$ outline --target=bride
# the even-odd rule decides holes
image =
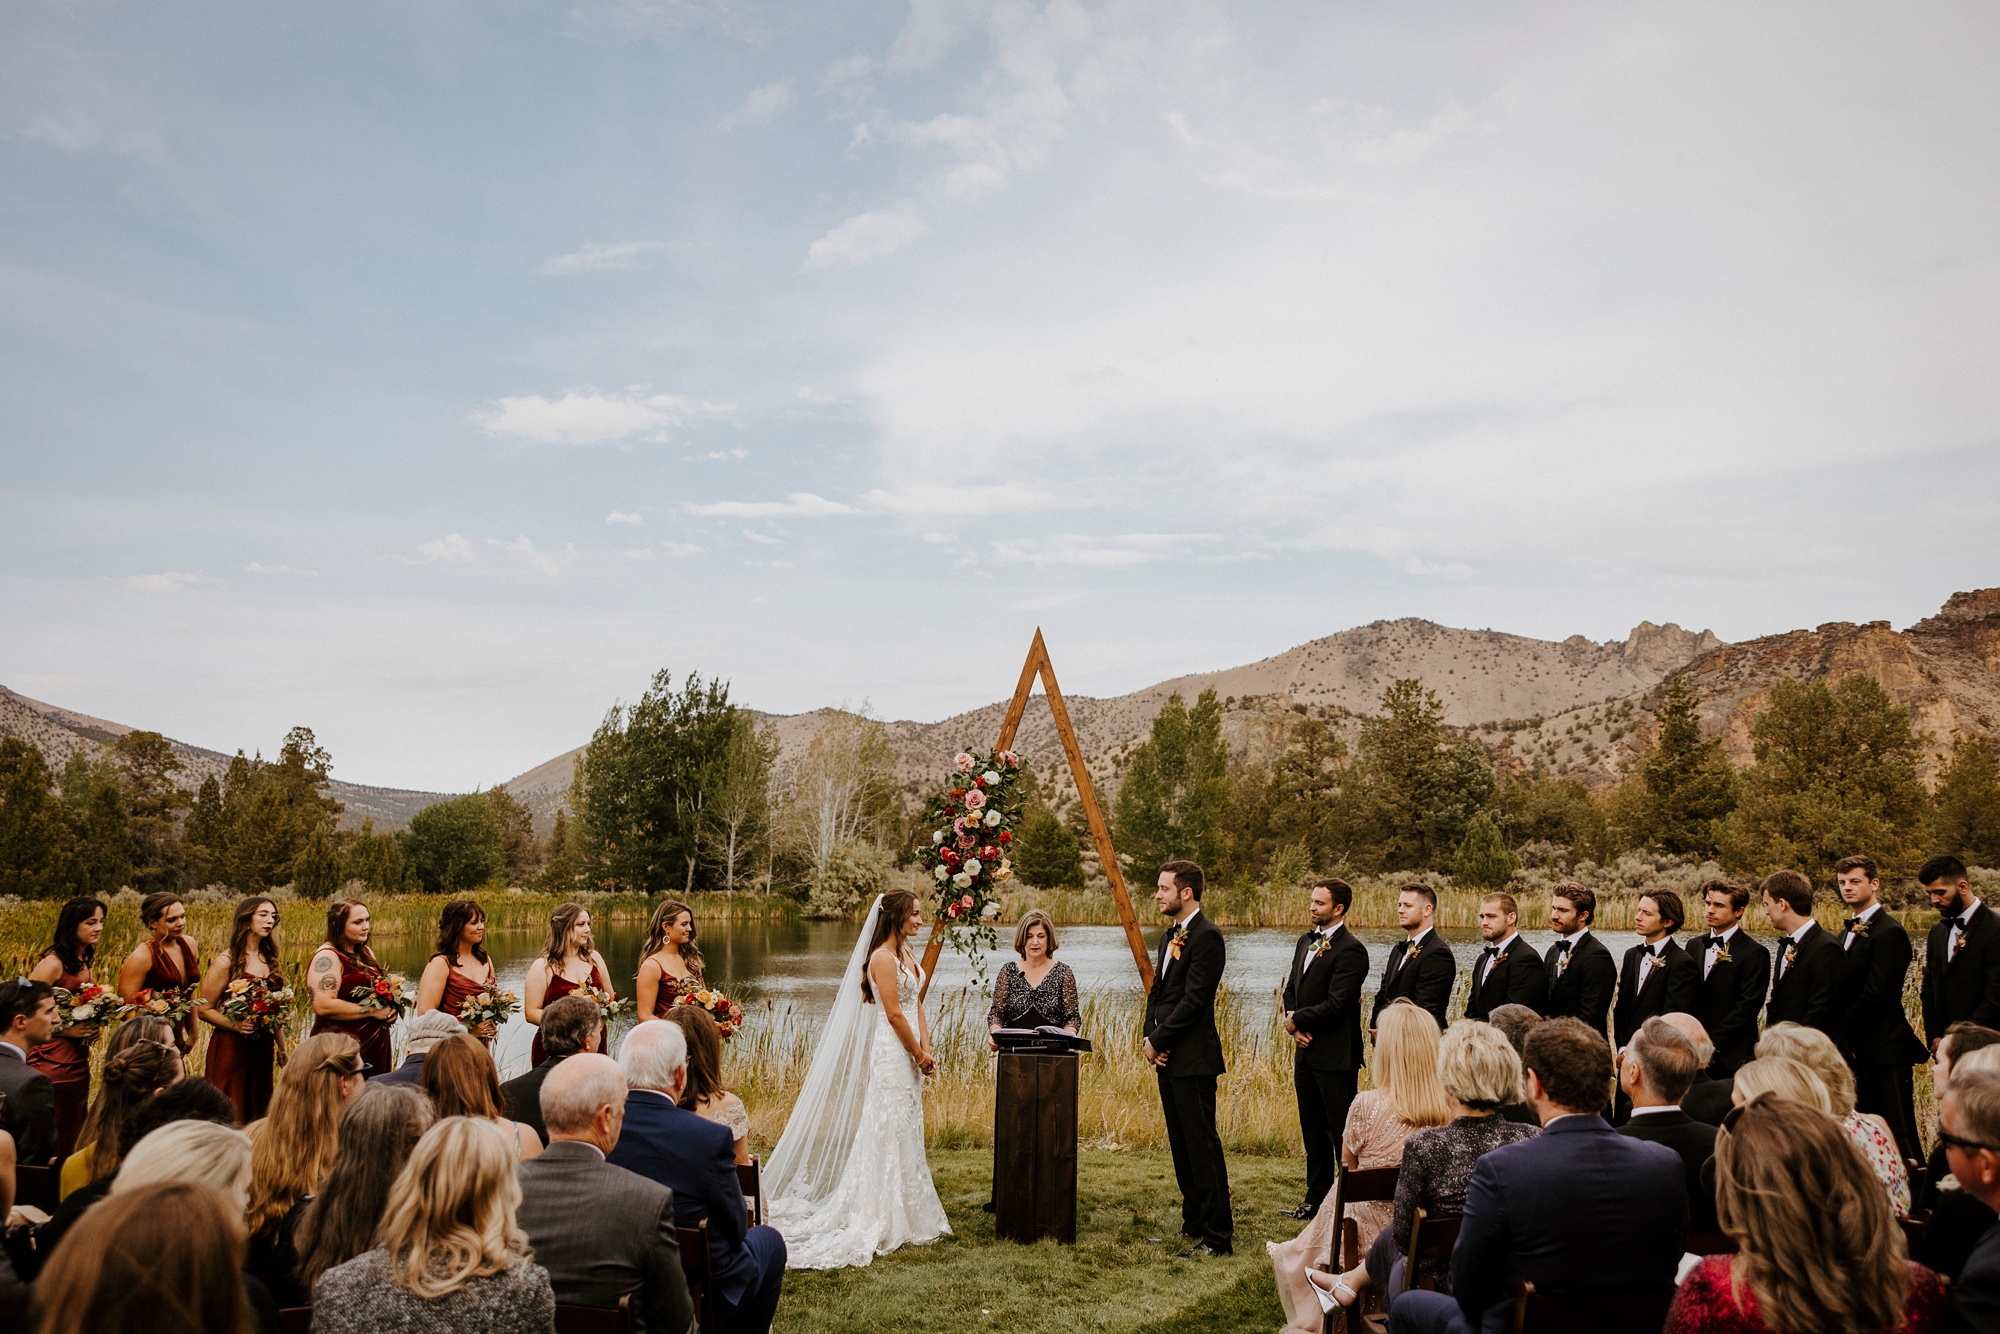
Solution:
[[[859,935],[798,1100],[763,1177],[771,1222],[785,1238],[791,1268],[826,1269],[869,1264],[873,1257],[907,1244],[928,1243],[951,1232],[925,1157],[922,1077],[935,1069],[920,999],[923,977],[910,945],[923,923],[918,896],[897,890],[876,899]]]

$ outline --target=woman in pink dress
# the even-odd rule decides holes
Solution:
[[[91,1073],[90,1046],[102,1027],[94,1020],[58,1029],[50,1041],[31,1048],[26,1063],[49,1077],[54,1087],[54,1115],[59,1157],[67,1158],[73,1151],[87,1112]],[[54,939],[30,972],[30,979],[75,993],[95,982],[93,966],[104,926],[106,905],[96,898],[82,897],[68,900],[59,912]],[[111,1007],[104,1006],[107,1018]]]
[[[590,914],[581,904],[564,903],[551,915],[549,931],[542,953],[529,966],[524,989],[523,1012],[528,1023],[539,1026],[545,1006],[587,985],[611,996],[608,968],[592,943]],[[531,1068],[543,1064],[546,1054],[538,1031],[531,1048]],[[600,1051],[608,1046],[600,1029]]]
[[[229,948],[215,955],[201,986],[202,1003],[196,1017],[212,1026],[203,1077],[230,1097],[240,1126],[264,1117],[272,1096],[275,1066],[285,1060],[282,1034],[262,1030],[253,1017],[233,1022],[220,1010],[226,987],[239,979],[282,980],[282,969],[273,933],[280,918],[274,900],[253,895],[240,900],[233,919]]]
[[[693,913],[684,903],[669,901],[662,903],[651,918],[636,978],[637,1013],[642,1017],[665,1018],[683,990],[701,985],[704,969]]]
[[[149,937],[140,943],[121,965],[116,988],[122,1001],[130,1002],[140,990],[158,992],[196,989],[200,981],[199,945],[185,934],[187,917],[185,905],[177,894],[162,891],[147,895],[141,902],[140,915]],[[196,1023],[191,1013],[176,1027],[176,1043],[184,1056],[193,1049]]]
[[[439,1009],[452,1016],[463,1018],[462,1006],[469,999],[495,986],[498,977],[483,944],[487,929],[485,912],[475,900],[462,899],[449,902],[442,911],[434,952],[419,980],[416,1012],[420,1014]],[[497,1024],[490,1020],[468,1028],[469,1035],[490,1047],[497,1032]]]

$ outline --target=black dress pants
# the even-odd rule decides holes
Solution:
[[[1921,1159],[1924,1155],[1914,1115],[1913,1068],[1909,1065],[1879,1065],[1857,1064],[1853,1067],[1856,1078],[1856,1109],[1862,1112],[1880,1115],[1889,1125],[1903,1157]]]
[[[1233,1223],[1226,1166],[1215,1122],[1216,1076],[1172,1077],[1162,1070],[1157,1076],[1177,1183],[1182,1195],[1183,1235],[1205,1241],[1217,1251],[1228,1251],[1232,1247]]]
[[[1340,1143],[1348,1113],[1357,1091],[1358,1071],[1312,1071],[1305,1066],[1303,1052],[1295,1052],[1295,1085],[1307,1167],[1306,1205],[1316,1208],[1331,1191],[1340,1165]]]

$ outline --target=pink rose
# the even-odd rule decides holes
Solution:
[[[954,763],[959,772],[969,772],[973,769],[975,762],[973,757],[965,753],[959,753],[954,758]]]
[[[1018,755],[1014,752],[1009,750],[1000,752],[999,758],[1010,767],[1018,767],[1019,761]]]
[[[968,810],[979,810],[987,804],[987,798],[983,792],[976,789],[965,793],[965,804]]]
[[[960,906],[967,909],[971,908],[974,902],[973,897],[969,894],[962,897],[960,901]]]

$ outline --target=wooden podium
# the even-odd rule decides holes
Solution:
[[[1027,1244],[1049,1236],[1066,1245],[1076,1240],[1078,1158],[1077,1120],[1079,1059],[1074,1052],[1001,1051],[997,1059],[994,1159],[995,1228],[997,1237]]]

